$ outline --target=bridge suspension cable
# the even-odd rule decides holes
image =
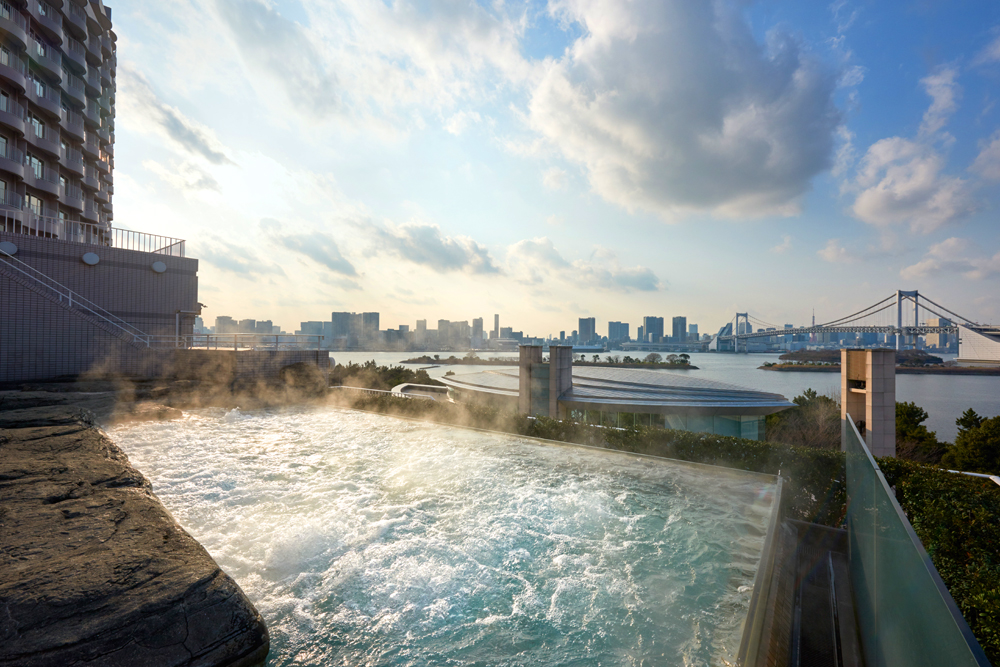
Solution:
[[[826,323],[815,325],[818,327],[825,327],[836,326],[872,315],[887,309],[895,305],[894,299],[896,298],[896,295],[891,295],[885,299],[855,313]],[[892,301],[878,310],[872,310],[877,307]]]

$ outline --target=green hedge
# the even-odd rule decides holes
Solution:
[[[895,487],[897,499],[955,601],[989,659],[995,664],[1000,664],[1000,487],[990,480],[952,473],[926,465],[893,458],[881,458],[878,463],[889,485]]]

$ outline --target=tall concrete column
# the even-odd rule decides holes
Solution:
[[[518,409],[521,414],[531,414],[532,382],[532,371],[534,366],[542,364],[543,354],[543,346],[520,345],[519,350],[519,388]]]
[[[560,419],[566,417],[559,411],[559,398],[572,388],[572,346],[550,346],[549,351],[549,417]]]
[[[855,422],[873,456],[895,456],[896,431],[895,426],[895,351],[882,349],[841,349],[841,416],[843,421],[849,415]]]

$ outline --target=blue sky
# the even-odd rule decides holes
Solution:
[[[734,2],[563,0],[553,2],[173,0],[169,3],[137,1],[114,4],[119,59],[115,197],[116,225],[188,239],[190,255],[200,258],[201,296],[210,323],[218,315],[270,319],[291,331],[303,320],[327,319],[331,310],[380,310],[383,326],[413,325],[416,318],[464,320],[501,313],[503,322],[538,336],[574,328],[578,316],[639,323],[643,315],[684,316],[710,332],[743,310],[769,322],[805,323],[814,307],[820,321],[852,312],[899,289],[916,289],[974,320],[1000,322],[1000,225],[996,224],[1000,175],[1000,5],[994,2]]]

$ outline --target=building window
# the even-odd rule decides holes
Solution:
[[[60,175],[59,178],[60,186],[62,187],[63,191],[65,191],[67,184],[67,179],[62,175]]]
[[[45,125],[43,121],[35,115],[30,115],[30,121],[33,128],[36,136],[40,138],[44,138],[45,134]]]
[[[7,182],[4,180],[0,180],[0,204],[8,205],[9,203],[7,197]]]
[[[9,50],[5,47],[0,47],[0,64],[10,66],[11,62],[11,55]]]
[[[45,57],[47,56],[47,45],[43,42],[41,37],[36,33],[32,30],[31,36],[35,46],[35,51],[38,56]]]
[[[0,111],[6,112],[10,110],[10,106],[9,95],[5,92],[0,93]]]
[[[8,153],[7,152],[8,139],[4,136],[0,135],[0,156],[7,157]]]
[[[33,75],[31,78],[34,88],[36,96],[41,97],[45,97],[46,87],[44,82],[39,78]]]
[[[29,194],[27,196],[27,201],[28,207],[35,215],[42,216],[44,211],[43,200],[33,195]]]
[[[36,178],[42,178],[44,171],[44,162],[33,155],[28,154],[27,164],[34,174]]]
[[[11,19],[11,6],[6,2],[0,2],[0,17],[7,19]]]

